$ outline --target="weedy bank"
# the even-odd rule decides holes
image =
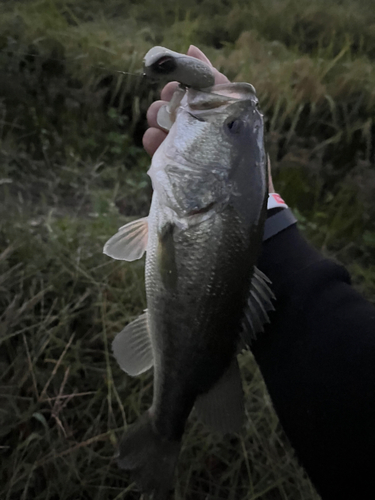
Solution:
[[[146,171],[150,162],[140,146],[147,106],[157,95],[157,88],[137,76],[143,56],[152,45],[161,44],[178,51],[186,50],[190,42],[200,46],[229,78],[254,83],[267,118],[268,146],[274,168],[276,185],[300,219],[300,226],[322,251],[347,265],[357,286],[370,300],[375,301],[374,156],[374,100],[375,14],[370,2],[239,1],[229,8],[225,2],[155,2],[86,1],[31,1],[2,2],[0,20],[0,311],[1,414],[0,439],[1,498],[10,499],[137,499],[134,486],[117,467],[113,458],[117,440],[127,425],[146,409],[151,398],[151,377],[132,380],[121,372],[111,356],[110,344],[115,334],[145,307],[143,263],[115,263],[102,255],[102,244],[125,222],[147,213],[151,191]],[[177,499],[314,499],[318,497],[303,473],[281,431],[258,370],[249,354],[242,358],[248,418],[242,436],[215,436],[192,417],[179,463]]]

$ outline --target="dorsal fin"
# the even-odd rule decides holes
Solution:
[[[275,310],[272,301],[276,298],[268,285],[270,281],[256,266],[254,269],[248,301],[244,311],[243,328],[242,337],[245,343],[250,347],[252,340],[256,339],[258,333],[263,332],[263,325],[270,322],[268,312]]]

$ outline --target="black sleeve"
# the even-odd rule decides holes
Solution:
[[[264,243],[259,268],[271,279],[277,300],[271,323],[253,344],[252,351],[263,375],[274,406],[282,425],[302,464],[324,500],[363,499],[375,499],[375,308],[351,287],[348,272],[342,267],[323,257],[306,242],[295,226],[291,226]]]

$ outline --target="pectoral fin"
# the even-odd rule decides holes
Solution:
[[[244,313],[243,328],[242,337],[245,343],[250,346],[251,342],[256,339],[257,334],[264,331],[264,324],[269,323],[270,322],[268,312],[275,310],[272,301],[276,298],[268,285],[270,281],[260,270],[255,267],[251,285],[250,293]]]
[[[147,217],[131,222],[121,227],[116,234],[109,239],[104,246],[103,253],[115,259],[119,260],[132,261],[141,258],[147,248],[148,236],[148,222]]]
[[[138,375],[144,372],[153,366],[153,355],[151,339],[148,328],[147,311],[125,327],[115,338],[112,344],[113,354],[121,368],[127,373],[132,376]]]
[[[218,382],[206,393],[198,397],[195,403],[195,408],[202,421],[217,431],[222,433],[229,432],[239,432],[243,423],[244,417],[244,403],[241,377],[236,357],[234,358],[229,368]]]

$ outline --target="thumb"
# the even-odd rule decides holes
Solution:
[[[187,55],[198,59],[210,66],[212,67],[212,64],[205,54],[197,47],[191,44],[187,52]],[[229,83],[229,81],[227,77],[221,73],[215,68],[213,68],[213,72],[215,77],[215,84],[225,84]]]
[[[212,66],[211,62],[210,61],[204,53],[197,47],[193,45],[190,45],[188,51],[187,50],[187,55],[198,59],[204,62],[210,66]]]

